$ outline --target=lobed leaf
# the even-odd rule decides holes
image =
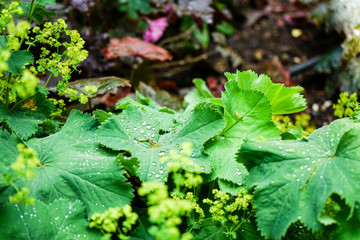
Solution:
[[[179,120],[180,116],[175,112],[165,107],[160,106],[156,102],[149,98],[143,96],[137,92],[137,98],[135,99],[128,97],[123,99],[116,105],[116,109],[125,109],[129,106],[137,107],[137,108],[147,112],[148,117],[156,119],[159,121],[159,129],[165,131],[169,131],[182,123]]]
[[[285,234],[286,230],[291,223],[300,220],[315,232],[324,229],[319,219],[319,215],[328,197],[333,193],[340,195],[353,210],[355,202],[359,202],[360,180],[360,142],[358,138],[360,131],[360,125],[348,119],[335,120],[331,125],[315,130],[307,141],[280,141],[254,142],[248,141],[243,144],[237,159],[251,169],[246,182],[247,186],[256,186],[254,197],[258,226],[265,237],[279,239]]]
[[[294,87],[286,87],[282,84],[276,83],[272,83],[271,79],[265,75],[261,75],[259,76],[254,72],[250,70],[248,71],[244,71],[242,72],[238,71],[234,74],[229,73],[225,73],[225,75],[229,81],[235,81],[240,89],[249,90],[256,90],[262,92],[269,100],[271,104],[273,114],[288,114],[298,112],[306,109],[306,102],[302,95],[298,94],[304,89],[300,86]]]
[[[155,180],[164,182],[168,174],[164,163],[160,163],[160,157],[166,154],[171,150],[179,149],[179,145],[184,142],[190,141],[194,144],[192,158],[200,165],[205,173],[210,173],[210,164],[207,156],[203,154],[203,143],[216,134],[223,128],[223,120],[220,113],[213,109],[211,105],[201,104],[194,111],[183,125],[172,131],[160,134],[159,120],[155,116],[147,114],[147,111],[141,111],[135,107],[129,106],[120,114],[110,119],[101,126],[97,132],[97,140],[102,144],[112,149],[120,151],[122,150],[130,152],[133,156],[139,159],[140,165],[138,173],[141,180],[146,181],[150,181]]]
[[[20,181],[14,182],[18,187],[27,186],[30,190],[31,196],[47,203],[51,202],[62,197],[72,200],[81,200],[85,205],[88,215],[98,212],[110,207],[121,206],[129,204],[133,196],[130,184],[127,183],[122,170],[117,166],[116,155],[108,151],[103,150],[100,145],[95,142],[95,132],[98,126],[98,121],[88,115],[80,113],[79,111],[72,111],[66,123],[59,133],[40,139],[32,139],[25,143],[37,152],[40,162],[40,166],[35,170],[36,174],[34,178],[31,182],[24,183]],[[10,187],[3,192],[2,197],[4,198],[14,193],[13,187]]]
[[[212,161],[212,172],[210,176],[211,180],[215,179],[226,180],[223,184],[227,181],[237,184],[242,184],[248,173],[246,169],[242,164],[235,161],[236,157],[236,153],[245,139],[255,139],[261,137],[268,139],[273,138],[279,138],[280,134],[276,126],[272,121],[272,115],[270,101],[260,92],[239,89],[235,81],[230,81],[225,84],[226,91],[222,93],[222,100],[224,107],[226,125],[219,135],[210,140],[206,145],[205,151],[210,154]]]
[[[85,217],[84,207],[80,201],[76,201],[72,202],[66,199],[59,199],[52,203],[46,204],[40,201],[36,200],[34,206],[31,205],[27,206],[23,204],[12,204],[8,203],[0,208],[0,239],[16,239],[20,240],[37,239],[98,239],[101,237],[101,233],[88,229],[88,223]]]
[[[19,106],[12,110],[8,109],[4,104],[0,102],[0,122],[6,122],[10,128],[14,132],[23,139],[27,139],[31,136],[37,131],[39,124],[40,124],[47,120],[47,116],[53,111],[54,105],[50,100],[46,99],[44,95],[38,92],[36,95],[30,98],[23,104]]]
[[[10,58],[8,60],[8,70],[13,74],[19,74],[22,68],[28,64],[32,64],[33,62],[33,56],[29,51],[25,50],[21,50],[19,51],[15,51],[11,52]]]

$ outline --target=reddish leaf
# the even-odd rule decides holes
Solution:
[[[152,21],[150,19],[148,22],[149,25],[144,34],[144,40],[148,42],[155,42],[159,40],[162,36],[167,26],[168,26],[167,19],[166,17],[162,17]]]
[[[110,59],[120,57],[125,57],[130,56],[135,57],[139,57],[150,60],[155,60],[164,61],[172,59],[172,55],[165,49],[139,39],[126,36],[121,39],[114,38],[110,40],[110,45],[104,48],[103,50],[106,54],[104,59]]]

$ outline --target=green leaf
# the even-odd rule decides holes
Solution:
[[[237,152],[245,138],[252,139],[256,139],[262,137],[266,139],[275,138],[279,138],[280,134],[276,126],[272,121],[272,115],[270,101],[261,93],[256,91],[242,90],[238,88],[235,81],[230,81],[225,84],[226,91],[223,93],[222,98],[225,114],[226,126],[219,135],[209,141],[206,145],[205,151],[210,154],[212,160],[211,164],[213,170],[210,176],[210,181],[217,178],[229,181],[236,184],[244,183],[244,178],[246,178],[248,173],[245,167],[241,164],[235,161]]]
[[[169,112],[174,113],[174,109],[176,111],[183,110],[181,101],[178,97],[170,95],[167,91],[163,90],[157,90],[150,86],[142,82],[140,82],[138,88],[138,92],[145,97],[150,98],[151,100],[159,105],[160,109],[168,110]],[[138,94],[137,97],[139,97]]]
[[[249,90],[256,90],[262,92],[269,100],[271,104],[273,114],[288,114],[298,112],[306,109],[306,102],[302,95],[298,93],[304,90],[301,86],[293,87],[286,87],[282,84],[276,83],[274,84],[268,76],[264,75],[259,76],[251,70],[248,71],[242,71],[244,72],[237,71],[236,74],[226,73],[225,74],[229,81],[236,81],[240,89]]]
[[[28,99],[24,104],[20,105],[11,111],[4,104],[0,102],[0,122],[6,122],[12,131],[14,131],[17,135],[26,140],[36,132],[38,128],[38,125],[42,123],[47,120],[47,116],[51,113],[54,107],[53,102],[45,98],[44,94],[38,93],[36,95]]]
[[[204,99],[206,99],[210,98],[210,99],[214,98],[214,97],[209,89],[206,84],[205,81],[199,78],[195,78],[193,81],[193,82],[196,87],[197,88],[191,91],[187,94],[185,95],[183,105],[188,108],[186,109],[191,109],[194,107]]]
[[[235,32],[235,30],[233,26],[229,23],[225,21],[220,22],[222,23],[216,25],[216,29],[222,33],[229,36],[233,35]]]
[[[169,109],[162,107],[155,102],[150,99],[143,96],[137,92],[137,97],[135,100],[129,97],[123,99],[116,105],[116,109],[125,109],[129,106],[133,106],[145,111],[150,118],[159,119],[159,129],[165,131],[169,131],[179,125],[178,120],[179,122],[179,116],[173,111]]]
[[[291,141],[245,142],[242,146],[238,158],[240,162],[244,163],[251,170],[246,182],[248,186],[256,186],[254,197],[258,226],[262,233],[267,237],[277,239],[284,235],[289,225],[299,219],[312,230],[321,231],[323,227],[318,218],[327,199],[332,193],[336,193],[345,199],[346,203],[353,209],[356,201],[360,201],[360,184],[360,143],[359,139],[360,125],[348,119],[335,120],[331,125],[315,130],[307,140],[299,141]]]
[[[7,46],[6,39],[4,35],[0,35],[0,49],[3,49],[4,50],[8,48]]]
[[[39,0],[38,4],[43,5],[48,4],[55,5],[56,4],[56,0]]]
[[[54,0],[42,0],[41,3],[36,4],[35,8],[32,14],[31,19],[34,20],[37,24],[41,24],[44,23],[44,19],[45,17],[48,21],[51,17],[56,16],[56,13],[53,11],[48,11],[44,5],[45,5],[46,3],[53,4]],[[24,13],[24,16],[29,16],[31,11],[31,2],[26,2],[20,5]]]
[[[160,163],[159,158],[172,150],[178,150],[181,143],[189,141],[193,143],[193,153],[192,157],[196,163],[202,167],[203,172],[210,173],[210,165],[208,157],[203,154],[203,143],[216,134],[223,128],[223,120],[221,114],[210,105],[202,104],[195,108],[193,112],[183,125],[174,130],[167,133],[160,134],[159,121],[155,115],[149,115],[147,111],[142,111],[132,106],[128,106],[127,109],[117,116],[110,119],[101,126],[97,132],[97,140],[102,144],[112,149],[120,151],[129,151],[134,157],[138,158],[140,163],[139,172],[140,179],[144,181],[164,181],[167,176],[167,172],[165,164]]]
[[[4,163],[4,165],[9,166],[11,163],[15,161],[18,155],[18,151],[17,146],[18,143],[21,143],[21,141],[16,135],[12,134],[10,134],[6,131],[0,131],[0,162]]]
[[[19,51],[15,51],[11,52],[10,58],[8,60],[8,66],[9,66],[8,70],[13,74],[19,74],[22,68],[28,64],[32,64],[33,62],[33,56],[29,51],[25,50],[21,50]]]
[[[51,202],[61,197],[67,198],[71,200],[75,200],[79,199],[85,204],[86,208],[87,214],[91,215],[95,212],[101,212],[110,207],[120,207],[126,204],[129,204],[133,196],[130,184],[126,182],[122,169],[117,166],[116,154],[103,150],[95,141],[95,132],[98,126],[98,122],[89,115],[83,114],[78,111],[72,111],[66,123],[61,131],[48,137],[39,139],[32,139],[25,143],[37,152],[40,162],[40,166],[35,169],[36,174],[33,180],[29,183],[15,182],[16,185],[20,187],[24,185],[30,189],[30,195],[46,203]],[[15,190],[10,186],[6,191],[4,197],[12,195]]]
[[[194,30],[194,34],[195,38],[199,41],[200,44],[203,49],[207,49],[209,45],[210,40],[210,36],[208,24],[204,23],[203,22],[202,30],[196,29]]]
[[[107,112],[103,110],[99,109],[95,109],[97,110],[93,111],[93,116],[98,119],[100,123],[103,123],[104,122],[114,115],[112,112]]]
[[[94,85],[98,88],[97,94],[104,94],[109,92],[114,93],[116,93],[118,87],[131,87],[131,85],[129,81],[125,79],[118,77],[112,76],[107,77],[92,78],[86,79],[80,79],[69,83],[69,86],[74,89],[80,92],[85,93],[85,87]]]
[[[88,228],[88,223],[85,217],[84,207],[80,201],[76,201],[72,202],[66,199],[60,199],[48,204],[44,204],[43,202],[36,200],[34,205],[27,206],[23,204],[11,204],[9,203],[0,207],[0,239],[15,239],[19,240],[38,239],[56,239],[60,240],[65,239],[98,239],[102,236],[99,232],[93,231]]]

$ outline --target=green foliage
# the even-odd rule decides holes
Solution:
[[[188,141],[192,142],[194,145],[192,158],[193,157],[196,163],[202,167],[202,172],[209,173],[211,170],[208,156],[203,153],[203,143],[217,133],[218,133],[223,126],[223,120],[220,113],[211,104],[199,104],[188,117],[184,120],[183,125],[172,129],[161,129],[160,121],[153,115],[132,106],[128,106],[125,111],[102,124],[97,132],[97,140],[102,144],[112,149],[119,151],[124,150],[128,152],[133,156],[139,159],[140,165],[138,172],[140,179],[144,181],[165,181],[167,176],[167,171],[164,164],[159,162],[160,157],[164,155],[173,149],[178,149],[181,143]]]
[[[0,168],[0,239],[100,239],[124,239],[247,239],[280,238],[287,233],[306,238],[321,236],[323,231],[330,229],[334,239],[347,239],[359,235],[359,184],[359,108],[354,97],[343,96],[337,108],[352,119],[341,119],[312,133],[309,137],[301,140],[279,140],[301,138],[290,128],[304,129],[308,127],[308,115],[298,115],[292,125],[287,118],[280,126],[274,123],[274,115],[295,113],[306,109],[306,101],[300,93],[304,88],[272,83],[269,77],[249,71],[224,74],[229,79],[220,98],[215,98],[202,79],[194,79],[195,88],[186,96],[184,102],[185,110],[174,110],[159,104],[162,100],[152,100],[151,95],[137,93],[135,98],[125,98],[116,105],[117,114],[100,110],[94,111],[92,116],[76,110],[65,116],[65,102],[59,98],[48,99],[46,85],[53,76],[61,78],[57,86],[58,94],[85,103],[90,98],[113,90],[120,86],[130,86],[127,81],[114,77],[79,80],[69,84],[70,76],[87,56],[83,40],[77,31],[69,30],[64,20],[60,19],[55,22],[44,22],[54,14],[45,8],[45,4],[55,4],[55,0],[13,1],[1,5],[0,26]],[[189,34],[194,30],[194,36],[203,48],[207,48],[210,40],[209,26],[212,15],[211,1],[187,1],[176,5],[180,15],[187,15],[190,25],[196,24],[189,16],[190,6],[196,7],[191,13],[204,21],[202,31],[188,26]],[[119,0],[121,10],[133,18],[155,11],[146,0]],[[344,45],[343,59],[352,59],[358,49],[358,39],[350,38]],[[224,22],[215,27],[225,34],[232,34],[233,28]],[[39,85],[38,72],[50,74],[44,87]],[[64,127],[58,117],[67,117]],[[40,51],[40,56],[31,53],[36,48]],[[300,231],[300,226],[306,226],[309,230]],[[33,27],[32,21],[43,25]],[[24,50],[24,43],[29,47]]]
[[[14,74],[19,74],[22,68],[27,64],[32,64],[33,62],[33,58],[32,54],[28,51],[24,50],[20,51],[16,51],[12,52],[9,59],[8,58],[9,72],[10,72]]]
[[[12,109],[8,109],[5,105],[0,102],[0,122],[6,122],[10,129],[17,134],[22,138],[26,140],[36,132],[38,128],[39,124],[43,123],[51,113],[53,109],[53,103],[45,98],[45,96],[38,92],[37,94],[23,103],[13,107]]]
[[[51,203],[47,204],[40,201],[36,200],[33,206],[18,205],[9,203],[0,207],[0,239],[17,239],[21,240],[30,239],[95,239],[99,239],[99,232],[92,231],[88,228],[88,224],[85,218],[85,209],[81,201],[77,200],[72,202],[66,199],[58,199]]]
[[[90,116],[82,114],[77,111],[72,111],[67,122],[61,131],[48,137],[40,139],[31,139],[25,144],[36,151],[40,161],[40,166],[34,170],[36,174],[33,180],[29,183],[25,183],[17,181],[14,183],[19,186],[27,186],[30,190],[31,196],[46,203],[49,203],[61,197],[73,200],[81,199],[84,204],[88,214],[103,210],[109,207],[120,206],[130,203],[133,196],[130,186],[125,180],[122,170],[118,168],[114,154],[103,150],[95,141],[94,136],[95,131],[98,125],[97,121]],[[8,196],[13,194],[14,188],[8,188],[3,192],[2,196]]]
[[[225,91],[222,95],[220,104],[224,109],[224,117],[226,125],[219,134],[207,142],[205,150],[211,157],[211,162],[213,170],[209,177],[209,180],[219,179],[221,182],[221,186],[227,185],[229,188],[228,182],[239,185],[243,184],[248,172],[244,166],[235,161],[235,155],[242,143],[246,139],[265,139],[280,138],[280,133],[276,126],[272,120],[272,114],[285,113],[291,113],[302,110],[306,107],[304,98],[298,92],[303,89],[299,87],[287,88],[280,84],[273,84],[268,76],[262,75],[259,76],[251,71],[247,71],[234,74],[227,73],[225,74],[229,80],[225,85]]]
[[[255,190],[254,203],[256,209],[257,221],[260,231],[267,237],[278,239],[285,234],[286,230],[291,223],[300,220],[311,230],[322,231],[324,227],[319,216],[328,198],[332,193],[336,193],[345,199],[347,205],[354,209],[355,203],[360,200],[357,196],[360,166],[359,163],[360,143],[357,139],[360,129],[359,124],[347,119],[335,120],[332,124],[313,132],[307,140],[295,141],[279,141],[257,142],[248,141],[244,143],[238,155],[238,160],[246,165],[251,170],[246,182],[247,186],[256,186]]]

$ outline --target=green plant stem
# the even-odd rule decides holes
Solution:
[[[50,73],[50,74],[45,84],[44,83],[44,87],[45,89],[49,81],[53,74],[54,73]]]

